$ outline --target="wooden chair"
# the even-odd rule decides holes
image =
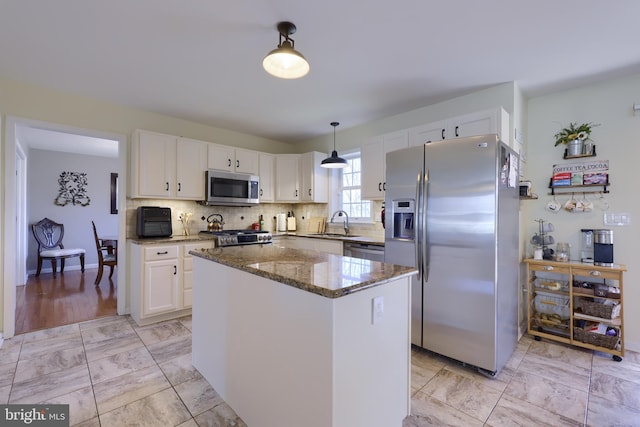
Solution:
[[[40,275],[43,260],[47,259],[51,261],[53,273],[53,277],[56,277],[57,269],[57,260],[60,260],[61,274],[64,270],[65,264],[65,258],[76,257],[80,258],[81,271],[84,272],[85,249],[79,248],[68,249],[64,247],[62,240],[64,236],[64,225],[55,222],[47,218],[45,218],[32,226],[32,232],[38,244],[38,259],[36,277]]]
[[[99,238],[96,228],[95,223],[92,221],[93,232],[97,251],[99,264],[97,277],[95,283],[96,287],[100,283],[103,273],[104,266],[110,266],[109,280],[113,277],[114,268],[117,264],[117,243],[114,247],[115,242],[111,240],[108,242]]]

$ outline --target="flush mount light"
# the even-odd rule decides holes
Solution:
[[[280,22],[276,25],[280,35],[278,47],[270,52],[263,60],[263,68],[270,74],[276,77],[286,79],[294,79],[302,77],[308,74],[310,68],[309,64],[302,54],[294,49],[295,43],[289,36],[296,32],[296,27],[292,22]]]
[[[334,149],[332,152],[331,156],[325,159],[321,163],[321,167],[328,168],[344,168],[348,166],[348,162],[344,159],[339,157],[335,148],[336,144],[335,143],[335,136],[336,128],[339,124],[339,122],[331,122],[330,124],[334,129],[334,134],[333,138],[334,142]]]

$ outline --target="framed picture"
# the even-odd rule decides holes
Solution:
[[[118,214],[118,173],[111,173],[110,188],[110,207],[111,205],[110,214]]]

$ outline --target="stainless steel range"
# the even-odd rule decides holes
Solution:
[[[215,236],[216,243],[216,247],[221,247],[242,245],[255,244],[268,244],[272,243],[272,235],[269,231],[264,231],[244,229],[244,230],[207,231],[200,231],[201,234],[209,234]]]

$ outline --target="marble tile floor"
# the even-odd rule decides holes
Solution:
[[[0,350],[0,403],[64,403],[70,405],[71,426],[201,426],[240,427],[246,425],[191,365],[191,317],[140,327],[127,316],[113,316],[20,335],[5,341]],[[420,349],[412,349],[412,415],[404,421],[403,427],[432,426],[640,426],[640,353],[627,351],[622,362],[614,362],[610,356],[547,341],[536,341],[525,335],[505,368],[494,378],[488,378],[456,362]]]

